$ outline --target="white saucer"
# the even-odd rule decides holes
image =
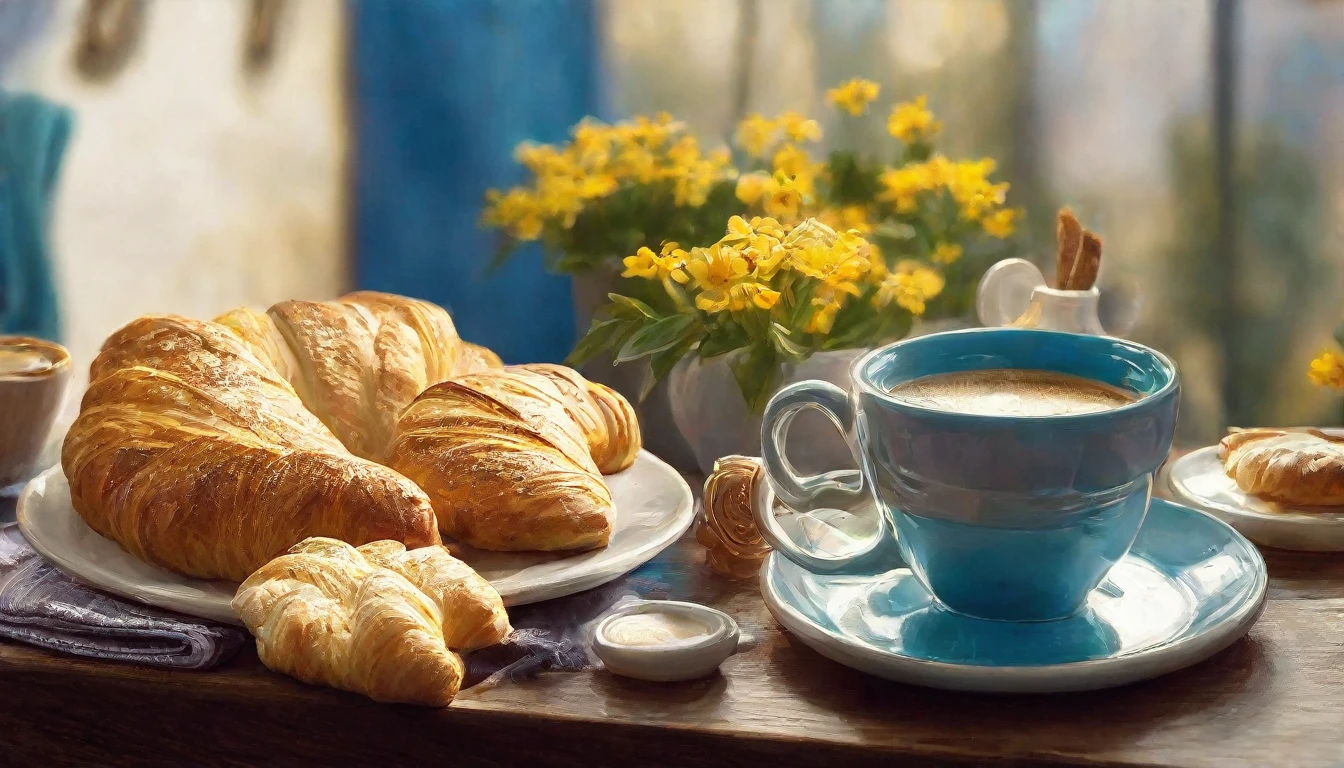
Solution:
[[[1077,616],[1049,622],[992,622],[952,613],[935,601],[906,567],[859,575],[822,575],[811,573],[775,552],[768,557],[759,577],[765,604],[781,625],[817,652],[847,666],[894,681],[944,689],[1002,693],[1041,693],[1090,690],[1127,684],[1165,674],[1206,659],[1244,636],[1263,610],[1267,585],[1266,565],[1255,547],[1228,525],[1200,511],[1155,499],[1130,553],[1116,565]],[[844,531],[834,530],[822,540],[844,540]]]
[[[523,605],[570,595],[607,583],[647,562],[680,537],[694,520],[694,504],[691,490],[679,473],[649,452],[642,450],[633,466],[606,479],[616,505],[616,517],[609,546],[581,553],[487,552],[449,543],[450,548],[499,590],[506,605]],[[17,517],[23,535],[41,555],[73,578],[116,595],[186,614],[234,624],[240,623],[229,606],[237,585],[229,582],[194,579],[142,562],[91,529],[71,506],[67,480],[58,465],[31,481],[19,499]]]
[[[1264,500],[1246,493],[1226,474],[1215,445],[1185,455],[1173,462],[1165,472],[1167,485],[1176,499],[1214,515],[1228,523],[1257,544],[1287,550],[1327,552],[1344,551],[1344,507],[1298,508]]]

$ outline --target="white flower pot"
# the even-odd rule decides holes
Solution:
[[[715,460],[729,454],[760,456],[761,415],[750,415],[730,368],[731,353],[703,362],[693,356],[682,359],[670,373],[668,389],[672,416],[683,438],[692,451],[701,472],[711,473]],[[808,474],[856,466],[850,451],[836,427],[817,411],[809,409],[799,414],[791,424],[787,444],[789,458],[801,472]],[[850,349],[817,353],[801,364],[784,366],[779,387],[807,379],[822,379],[849,390],[849,366],[868,349]]]

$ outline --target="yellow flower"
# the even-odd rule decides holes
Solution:
[[[843,305],[838,301],[832,300],[814,299],[812,303],[816,308],[804,326],[804,331],[808,333],[821,334],[828,334],[832,329],[836,316]]]
[[[759,282],[740,282],[731,286],[729,290],[729,308],[733,311],[741,311],[753,306],[767,311],[777,304],[781,294]]]
[[[855,78],[827,91],[826,100],[839,109],[843,109],[853,116],[860,116],[866,112],[868,104],[877,98],[881,88],[876,82]]]
[[[756,277],[769,280],[773,276],[786,257],[786,252],[779,239],[783,234],[778,222],[771,218],[755,217],[749,223],[742,216],[732,216],[728,222],[727,233],[719,242],[720,245],[729,246],[739,249],[740,254],[747,260],[750,273]]]
[[[779,126],[776,121],[765,118],[759,114],[752,114],[740,122],[737,129],[736,140],[738,144],[750,157],[757,158],[762,157],[770,146],[774,143]]]
[[[636,116],[632,121],[621,126],[621,133],[625,141],[640,144],[650,148],[659,148],[673,135],[684,129],[684,124],[673,121],[672,117],[667,112],[659,112],[651,119],[646,116]]]
[[[523,241],[537,240],[541,235],[545,224],[538,198],[529,190],[517,186],[504,193],[490,189],[486,195],[488,205],[483,215],[483,223],[507,229],[513,237]]]
[[[1318,385],[1344,389],[1344,356],[1329,351],[1325,351],[1311,362],[1309,372],[1310,379]]]
[[[653,279],[657,277],[659,272],[658,258],[649,247],[640,247],[636,255],[625,257],[623,261],[625,269],[622,273],[622,277],[638,277],[648,279]]]
[[[774,218],[786,220],[793,220],[797,218],[804,201],[804,195],[793,179],[777,172],[772,178],[765,182],[762,207],[767,215]]]
[[[779,222],[773,218],[756,216],[752,218],[749,225],[755,233],[761,234],[776,239],[782,239],[785,235],[785,231]]]
[[[940,243],[935,249],[931,257],[932,261],[942,264],[951,264],[958,260],[963,254],[962,246],[958,244],[944,243]]]
[[[858,295],[860,291],[854,281],[862,277],[870,267],[865,253],[859,254],[838,245],[828,246],[820,242],[813,242],[793,252],[790,265],[797,272],[821,281],[826,290],[823,295],[838,293]]]
[[[894,137],[907,143],[912,143],[926,137],[937,133],[941,128],[941,123],[935,119],[933,113],[927,109],[927,97],[921,95],[913,101],[896,105],[889,116],[887,125],[889,133]]]
[[[696,299],[696,306],[703,311],[714,313],[729,308],[732,303],[730,292],[732,285],[746,276],[749,268],[747,261],[734,249],[717,243],[709,248],[693,248],[684,268],[700,291]]]
[[[926,302],[937,296],[943,290],[945,283],[943,276],[937,271],[913,261],[903,261],[884,279],[874,299],[875,304],[881,309],[893,301],[902,308],[917,316],[923,314],[926,309]]]
[[[667,158],[674,167],[686,169],[693,168],[700,159],[700,149],[697,140],[692,136],[684,136],[675,142],[667,151]]]
[[[765,194],[769,176],[761,173],[742,174],[738,179],[735,192],[738,200],[749,206],[757,204]]]
[[[794,184],[804,196],[810,196],[814,191],[814,183],[817,172],[817,167],[806,152],[793,144],[787,144],[776,152],[773,158],[773,168],[776,174],[781,174],[793,178]]]
[[[816,218],[809,218],[792,227],[783,241],[784,246],[791,249],[819,243],[829,247],[833,246],[837,238],[836,231]]]
[[[927,165],[915,164],[900,168],[886,170],[879,175],[879,182],[884,189],[877,195],[878,199],[892,204],[898,213],[912,213],[918,208],[918,194],[931,188],[931,180]]]
[[[659,279],[670,277],[680,283],[686,283],[688,278],[682,270],[689,255],[675,242],[663,243],[660,254],[656,254],[648,247],[640,247],[636,254],[622,259],[625,269],[622,273],[622,277],[638,277],[646,279]]]
[[[515,148],[514,155],[516,160],[534,174],[540,175],[551,171],[557,165],[568,165],[563,156],[554,146],[547,144],[538,144],[530,142],[522,142]]]
[[[597,173],[582,177],[579,182],[578,192],[580,197],[587,199],[592,199],[604,197],[615,191],[619,184],[613,175],[606,173]]]
[[[790,111],[783,113],[776,118],[777,123],[783,130],[786,136],[793,142],[818,141],[822,138],[822,132],[820,126],[815,120],[807,118],[799,113]]]
[[[1018,210],[1008,209],[1001,209],[987,216],[982,220],[981,225],[986,234],[996,238],[1003,239],[1012,235],[1015,229],[1015,223],[1020,214]]]

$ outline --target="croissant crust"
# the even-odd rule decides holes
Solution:
[[[480,576],[439,546],[408,550],[396,541],[378,541],[356,548],[335,539],[310,537],[250,576],[240,587],[232,602],[235,610],[256,639],[258,655],[268,668],[308,682],[360,693],[378,701],[443,706],[451,701],[462,685],[463,661],[454,651],[498,643],[512,631],[499,596]]]
[[[583,549],[608,543],[613,505],[602,475],[631,465],[641,445],[638,425],[628,401],[560,365],[504,367],[493,351],[460,341],[448,313],[433,304],[388,294],[358,292],[331,302],[283,301],[264,313],[241,307],[208,322],[173,316],[148,316],[113,333],[91,367],[91,385],[63,445],[62,461],[75,508],[90,526],[144,560],[191,576],[239,581],[306,537],[329,537],[358,545],[377,540],[396,540],[414,549],[439,543],[441,530],[477,546],[494,549]]]
[[[1344,506],[1344,436],[1330,434],[1314,429],[1258,429],[1234,430],[1219,443],[1219,454],[1227,473],[1244,492],[1267,499],[1295,506]]]

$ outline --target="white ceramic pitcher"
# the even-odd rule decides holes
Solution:
[[[1137,319],[1141,302],[1137,291],[1116,287],[1103,294],[1096,286],[1086,291],[1054,289],[1048,286],[1045,277],[1036,265],[1024,259],[1016,258],[1000,261],[987,270],[979,285],[977,293],[977,313],[982,324],[988,327],[1002,326],[1053,330],[1094,335],[1123,336],[1132,329]]]

